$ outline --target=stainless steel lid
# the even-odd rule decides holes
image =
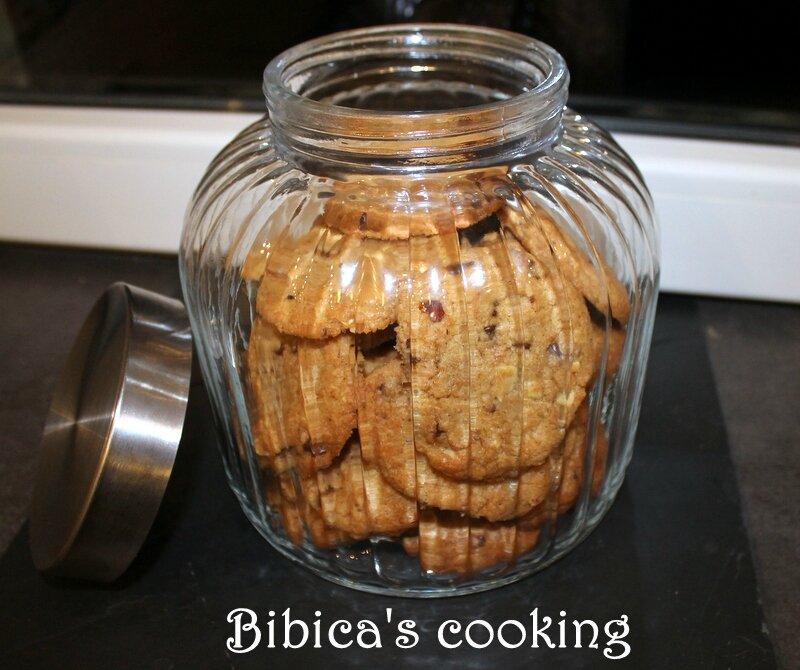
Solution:
[[[56,388],[44,430],[30,518],[30,542],[35,568],[47,574],[109,582],[121,575],[135,558],[154,520],[170,476],[181,435],[190,385],[192,338],[183,303],[121,282],[109,287],[90,312],[74,344]]]

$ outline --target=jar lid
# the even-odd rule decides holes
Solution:
[[[114,283],[103,293],[88,315],[74,343],[54,394],[44,430],[30,516],[30,544],[35,567],[44,574],[109,582],[121,575],[135,558],[152,525],[168,483],[180,441],[190,386],[193,339],[183,303],[124,283]]]

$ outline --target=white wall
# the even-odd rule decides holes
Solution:
[[[184,211],[193,189],[213,155],[257,116],[237,113],[44,107],[0,105],[0,240],[167,252],[176,252]],[[662,232],[662,288],[672,291],[800,302],[800,272],[795,271],[795,259],[800,251],[800,148],[620,134],[616,137],[637,162],[655,198]]]

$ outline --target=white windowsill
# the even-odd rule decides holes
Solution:
[[[208,162],[241,128],[257,118],[254,114],[144,110],[70,108],[0,105],[0,240],[164,252],[176,252],[185,207]],[[668,291],[800,302],[800,273],[794,270],[800,246],[800,148],[622,134],[616,137],[639,165],[655,198],[662,235],[662,288]]]

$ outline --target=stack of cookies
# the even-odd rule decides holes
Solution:
[[[251,434],[262,471],[266,497],[278,523],[293,542],[331,548],[378,536],[397,538],[426,572],[467,574],[510,563],[536,545],[542,523],[568,510],[586,485],[596,492],[602,482],[606,448],[603,430],[596,430],[593,461],[587,466],[588,390],[611,379],[619,366],[631,302],[626,291],[599,254],[586,254],[554,218],[530,203],[503,172],[494,170],[403,181],[393,177],[338,182],[314,193],[320,212],[309,225],[299,216],[253,250],[243,269],[243,277],[258,284],[256,306],[245,360]]]

